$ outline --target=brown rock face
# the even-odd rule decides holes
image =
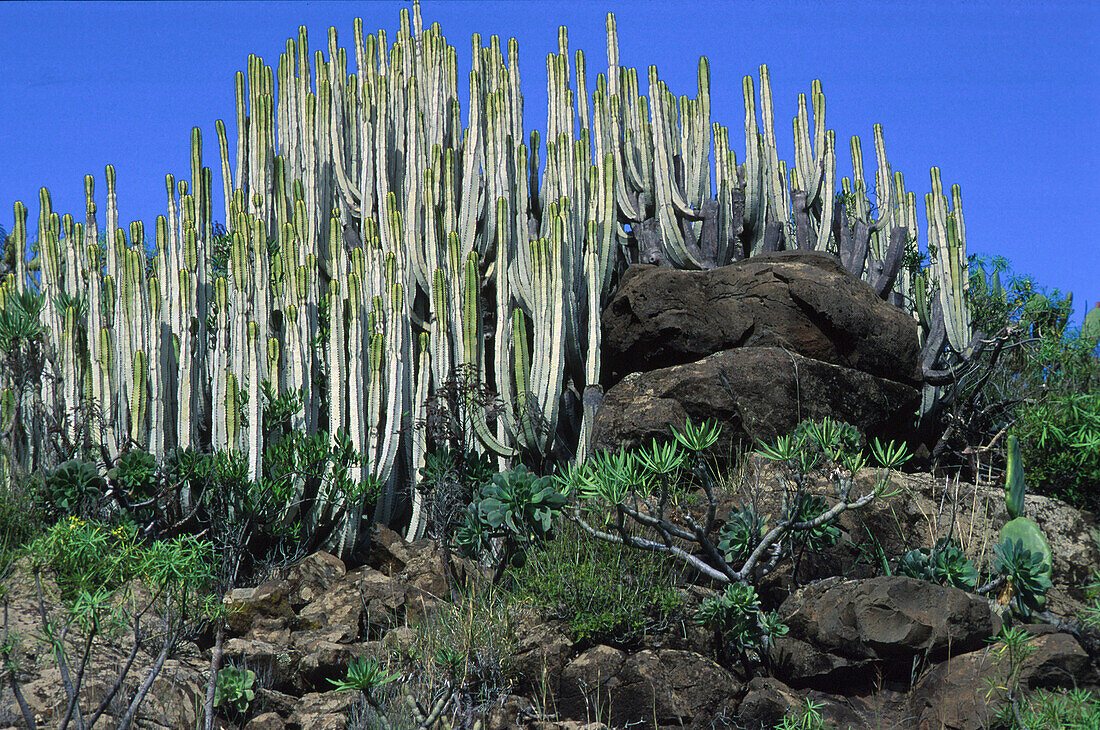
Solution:
[[[1001,619],[990,610],[987,600],[960,590],[902,576],[885,576],[869,579],[850,581],[831,579],[797,590],[778,610],[789,628],[789,635],[777,640],[775,650],[784,669],[784,680],[795,685],[808,685],[828,690],[836,683],[849,678],[854,670],[875,662],[888,677],[895,672],[908,673],[914,656],[929,657],[936,660],[978,649],[1001,630]]]
[[[609,719],[613,727],[626,726],[644,728],[669,727],[708,727],[709,718],[720,708],[725,708],[741,691],[741,686],[731,673],[709,658],[692,652],[672,649],[644,650],[632,655],[601,644],[582,653],[566,666],[561,676],[559,710],[563,716],[578,719],[597,715]]]
[[[1079,686],[1095,680],[1095,673],[1089,669],[1088,656],[1074,638],[1068,634],[1052,633],[1031,638],[1029,648],[1014,676],[1012,664],[993,647],[961,656],[933,667],[913,688],[910,716],[919,719],[914,726],[921,729],[964,730],[979,730],[988,727],[996,713],[1008,703],[1007,693],[1001,691],[990,691],[990,685],[1005,686],[1014,678],[1024,690],[1044,686]]]
[[[688,363],[720,351],[748,347],[780,347],[803,356],[910,385],[920,382],[918,327],[912,318],[877,297],[868,285],[847,273],[835,257],[817,252],[789,251],[752,257],[741,262],[708,271],[683,271],[640,265],[629,268],[602,318],[603,363],[615,382],[627,374]]]
[[[830,416],[853,424],[868,437],[895,438],[905,432],[919,397],[917,388],[769,346],[727,350],[691,363],[630,375],[607,393],[594,421],[593,448],[615,450],[646,445],[653,438],[668,438],[670,424],[680,428],[688,416],[696,423],[708,418],[717,419],[725,436],[744,439],[751,443],[759,439],[769,442],[793,429],[802,419]]]

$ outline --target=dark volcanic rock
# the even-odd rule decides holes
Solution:
[[[915,655],[937,660],[979,649],[1001,630],[1001,621],[985,599],[960,590],[902,576],[886,576],[852,581],[829,579],[798,590],[778,609],[789,629],[788,635],[777,640],[775,647],[784,680],[795,686],[811,686],[834,692],[838,682],[850,679],[853,671],[875,663],[886,676],[907,677]]]
[[[645,445],[653,438],[668,438],[670,425],[681,429],[687,416],[697,423],[710,417],[722,424],[725,438],[772,441],[778,436],[790,432],[802,419],[830,416],[858,427],[866,436],[890,439],[904,434],[920,393],[910,386],[774,348],[758,347],[724,351],[696,362],[629,376],[606,394],[595,419],[592,448],[614,450]]]
[[[911,385],[920,382],[919,351],[916,321],[902,311],[878,298],[867,284],[847,273],[835,257],[819,252],[787,251],[751,257],[738,263],[707,271],[685,271],[640,265],[629,268],[602,318],[603,363],[613,382],[632,372],[641,372],[695,361],[723,350],[746,347],[780,347],[803,356]]]

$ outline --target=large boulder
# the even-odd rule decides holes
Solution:
[[[709,658],[693,652],[673,649],[644,650],[632,655],[615,648],[599,645],[582,653],[566,666],[561,676],[558,709],[561,716],[576,719],[590,719],[594,717],[606,720],[614,727],[709,727],[713,716],[730,710],[741,691],[741,685],[730,672]]]
[[[1089,665],[1088,655],[1071,635],[1061,633],[1046,633],[1030,638],[1017,667],[997,646],[969,653],[938,664],[922,675],[912,689],[910,716],[918,719],[915,727],[948,730],[980,730],[988,727],[996,715],[1009,701],[1008,693],[1000,688],[1015,683],[1022,691],[1050,686],[1095,688],[1096,673]]]
[[[693,362],[644,373],[634,373],[607,392],[595,418],[592,448],[614,450],[645,445],[653,438],[668,438],[670,426],[681,427],[688,416],[695,422],[716,418],[725,436],[751,444],[758,440],[769,442],[793,429],[802,419],[832,417],[856,425],[867,437],[900,438],[906,431],[919,398],[919,391],[908,385],[774,347],[754,347],[727,350]]]
[[[820,252],[786,251],[756,256],[731,265],[707,271],[687,271],[640,265],[629,267],[602,317],[603,366],[614,382],[628,374],[689,363],[724,350],[753,347],[782,348],[798,355],[911,385],[920,383],[919,348],[916,321],[876,296],[870,286],[849,274],[835,257]]]
[[[941,659],[979,649],[1001,630],[1001,621],[985,599],[956,589],[902,576],[885,576],[849,581],[832,578],[795,591],[778,610],[790,631],[776,641],[775,651],[782,678],[793,686],[812,686],[829,692],[851,684],[854,675],[868,676],[867,668],[873,666],[890,679],[907,679],[914,657]]]

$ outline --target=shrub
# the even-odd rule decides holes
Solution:
[[[38,537],[46,528],[46,516],[42,491],[31,483],[25,486],[17,483],[8,488],[0,486],[0,573],[10,563],[20,549]]]
[[[537,477],[521,464],[506,473],[493,475],[493,479],[480,487],[467,511],[465,524],[456,531],[455,540],[462,552],[471,558],[492,552],[494,540],[501,540],[500,550],[491,557],[495,567],[494,582],[500,578],[508,564],[521,565],[528,549],[552,536],[553,521],[567,502],[566,496],[558,491],[556,481],[550,476]]]
[[[71,516],[57,523],[29,546],[28,551],[38,565],[50,567],[56,571],[58,583],[64,595],[70,598],[82,591],[112,590],[135,578],[145,580],[155,588],[193,590],[208,587],[213,578],[213,556],[211,543],[188,536],[146,543],[140,541],[133,525],[123,524],[113,527]]]
[[[550,617],[566,621],[573,641],[582,644],[605,644],[630,647],[638,645],[643,637],[672,624],[683,602],[673,587],[677,572],[672,561],[615,544],[590,540],[574,525],[565,523],[555,539],[530,552],[524,566],[509,571],[507,584],[516,597],[547,609]]]
[[[979,575],[977,569],[954,540],[947,538],[939,538],[932,550],[922,549],[911,550],[902,557],[898,566],[899,572],[907,576],[971,591],[977,587]]]

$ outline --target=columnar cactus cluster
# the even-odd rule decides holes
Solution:
[[[42,379],[42,398],[66,414],[91,403],[104,417],[99,442],[111,456],[135,445],[160,458],[177,446],[246,452],[250,477],[258,476],[263,452],[263,383],[276,394],[298,391],[305,402],[292,427],[305,431],[345,432],[366,461],[352,477],[385,485],[372,515],[349,514],[338,548],[351,549],[363,519],[390,520],[402,499],[411,501],[410,537],[424,530],[423,494],[411,487],[428,447],[418,425],[432,391],[460,368],[471,371],[504,401],[504,411],[487,415],[470,403],[469,442],[504,461],[549,454],[565,435],[576,458],[584,459],[600,376],[600,312],[622,270],[636,261],[693,269],[720,266],[762,252],[796,248],[836,252],[849,270],[921,319],[931,367],[948,344],[959,353],[968,345],[965,238],[957,186],[949,209],[935,168],[927,204],[934,272],[927,281],[901,265],[917,236],[914,196],[887,164],[882,127],[874,126],[879,219],[872,220],[858,137],[850,142],[855,174],[836,195],[835,134],[825,126],[825,99],[816,80],[811,88],[812,127],[804,94],[794,124],[796,158],[793,167],[778,159],[768,67],[744,80],[746,157],[738,164],[726,127],[710,120],[709,63],[700,59],[696,95],[675,97],[651,65],[646,96],[640,93],[637,69],[620,66],[614,15],[607,16],[607,65],[590,94],[584,53],[570,55],[565,28],[547,62],[549,100],[543,152],[539,132],[525,133],[517,45],[474,35],[465,127],[459,105],[457,54],[436,24],[425,29],[416,3],[390,44],[384,31],[366,36],[358,19],[353,28],[355,74],[333,28],[325,52],[310,54],[305,27],[289,40],[275,70],[253,55],[236,78],[237,141],[232,154],[223,121],[217,121],[225,225],[231,237],[226,271],[214,269],[214,188],[197,127],[192,133],[190,182],[166,178],[167,212],[155,224],[155,255],[147,268],[143,226],[119,227],[113,167],[107,169],[103,251],[92,176],[85,178],[85,223],[51,212],[49,194],[42,189],[36,261],[47,302],[42,313],[59,377]],[[0,291],[2,299],[31,285],[22,255]],[[25,251],[25,208],[17,202],[14,246]]]

